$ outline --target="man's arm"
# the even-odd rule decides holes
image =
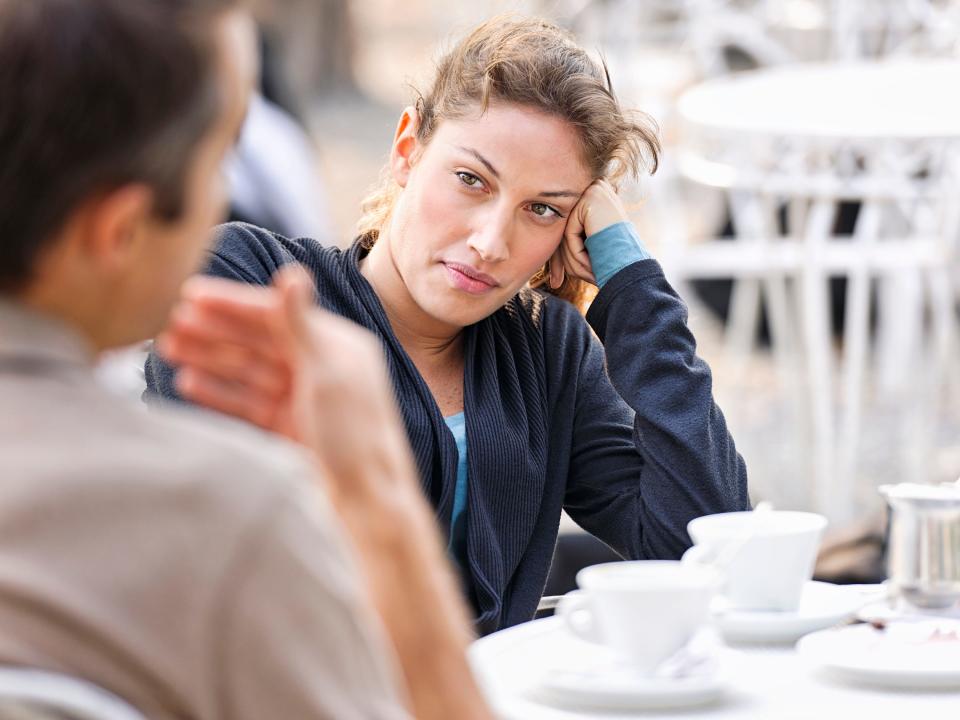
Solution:
[[[309,279],[297,268],[284,268],[272,288],[255,288],[210,278],[195,278],[187,291],[187,304],[159,345],[160,352],[179,365],[178,389],[188,399],[248,420],[296,440],[312,451],[325,489],[354,546],[375,606],[396,652],[416,716],[422,720],[491,718],[471,672],[465,654],[471,638],[470,627],[433,519],[422,494],[379,344],[372,335],[350,322],[315,308]]]
[[[287,720],[410,720],[396,659],[371,604],[338,521],[322,494],[312,487],[307,465],[299,467],[302,485],[283,489],[261,508],[232,552],[232,559],[220,585],[210,621],[217,651],[211,659],[216,677],[218,716],[244,720],[283,718]]]

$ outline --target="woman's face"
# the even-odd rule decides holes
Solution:
[[[408,108],[400,124],[391,156],[392,173],[402,188],[387,234],[392,261],[415,304],[431,317],[450,326],[465,327],[491,314],[509,300],[544,264],[561,242],[567,218],[593,177],[581,159],[579,139],[572,126],[559,118],[517,105],[500,104],[462,119],[442,121],[425,147],[415,139],[416,114]]]

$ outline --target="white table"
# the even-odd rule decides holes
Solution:
[[[657,717],[721,720],[775,720],[853,718],[902,718],[906,720],[955,720],[960,714],[960,692],[945,691],[907,692],[849,686],[835,681],[806,665],[791,647],[724,648],[720,661],[730,687],[720,701],[700,708],[675,709],[668,712],[640,711],[629,713],[591,710],[556,706],[537,699],[538,678],[554,669],[564,668],[565,659],[596,651],[586,643],[565,633],[560,618],[546,618],[514,627],[475,641],[470,651],[470,659],[481,685],[499,717],[509,720],[628,720]]]
[[[677,104],[684,135],[678,161],[683,174],[696,183],[723,190],[737,231],[733,242],[692,237],[676,243],[662,255],[668,273],[680,281],[706,277],[735,278],[728,340],[732,359],[751,351],[761,296],[767,302],[774,352],[786,390],[799,407],[800,445],[810,448],[812,488],[808,505],[842,523],[855,517],[859,504],[854,483],[866,379],[874,359],[890,396],[907,412],[925,401],[928,411],[909,418],[917,442],[923,443],[932,430],[916,420],[933,418],[955,347],[952,275],[960,217],[957,206],[960,153],[960,103],[950,89],[960,86],[960,61],[901,60],[872,63],[790,65],[707,82],[688,90]],[[842,353],[837,353],[830,336],[828,279],[837,276],[847,277],[846,326]],[[837,236],[834,224],[842,202],[856,202],[860,208],[851,236]],[[930,453],[919,449],[904,459],[900,479],[927,480],[922,463]],[[878,352],[870,353],[870,306],[873,286],[881,287]],[[907,449],[916,446],[902,436],[888,440]],[[930,313],[929,332],[924,331],[924,312]]]

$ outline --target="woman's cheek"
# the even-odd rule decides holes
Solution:
[[[534,242],[531,242],[528,247],[529,255],[529,263],[533,273],[540,269],[554,253],[562,242],[564,225],[557,222],[558,227],[543,228]]]
[[[420,193],[418,205],[421,216],[433,225],[440,219],[452,212],[459,212],[464,206],[462,194],[451,187],[449,181],[444,182],[444,178],[438,178],[434,183],[426,184]]]

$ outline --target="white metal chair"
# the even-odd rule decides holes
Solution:
[[[87,681],[61,674],[28,668],[0,667],[0,720],[146,720],[145,716],[124,701],[107,691]]]

